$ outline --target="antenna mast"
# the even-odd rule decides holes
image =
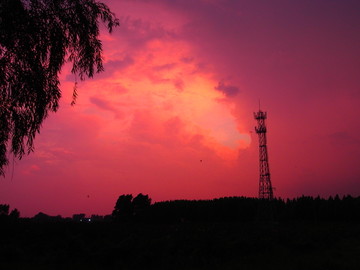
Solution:
[[[258,135],[259,139],[259,165],[260,169],[259,190],[259,199],[266,199],[273,200],[273,190],[271,182],[268,158],[267,145],[266,134],[267,130],[266,126],[265,121],[267,117],[267,113],[262,111],[259,106],[259,111],[254,113],[254,117],[257,121],[258,125],[255,130]],[[260,107],[260,100],[259,105]]]

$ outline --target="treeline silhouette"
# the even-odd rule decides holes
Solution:
[[[10,206],[7,204],[0,204],[0,222],[5,221],[17,221],[20,216],[20,213],[16,208],[11,211],[10,210]]]
[[[270,201],[241,197],[230,197],[211,200],[180,200],[151,203],[150,196],[141,194],[134,197],[130,194],[120,195],[115,204],[112,214],[104,217],[94,215],[87,218],[84,214],[75,214],[72,219],[40,213],[31,218],[19,218],[17,210],[10,211],[9,205],[0,205],[0,228],[2,232],[0,244],[0,269],[176,269],[271,269],[284,270],[341,269],[356,270],[360,269],[360,226],[360,197],[347,196],[343,197],[316,198],[303,196],[298,198],[284,200],[279,198]]]
[[[121,195],[117,201],[112,215],[113,221],[142,221],[165,222],[174,222],[199,221],[206,222],[255,221],[259,220],[280,221],[360,221],[360,197],[345,196],[341,198],[337,195],[328,199],[317,197],[303,196],[298,198],[285,200],[278,198],[271,201],[245,197],[227,197],[210,200],[179,200],[159,202],[151,204],[151,199],[146,195],[140,194],[132,200],[132,195],[127,195]]]
[[[152,204],[150,196],[139,193],[135,198],[132,194],[125,194],[118,197],[111,215],[104,216],[94,215],[87,217],[83,214],[76,214],[71,218],[64,218],[60,216],[50,216],[40,212],[32,218],[27,220],[39,222],[61,222],[65,221],[86,222],[172,222],[186,222],[190,221],[203,222],[259,221],[264,220],[281,222],[290,221],[355,221],[360,222],[360,197],[353,197],[349,195],[341,197],[337,195],[326,199],[319,197],[303,196],[292,199],[285,199],[277,198],[273,200],[264,200],[256,198],[242,197],[226,197],[209,200],[178,200],[157,202]],[[18,219],[20,215],[19,211],[15,209],[10,212],[8,204],[0,204],[0,221],[9,220],[13,221]]]

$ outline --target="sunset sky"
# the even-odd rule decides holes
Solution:
[[[41,211],[50,215],[70,216],[75,213],[98,214],[110,214],[119,194],[147,194],[155,201],[182,199],[209,199],[228,196],[257,196],[259,179],[258,158],[258,141],[253,113],[260,108],[268,113],[268,145],[270,169],[275,196],[285,198],[306,195],[327,197],[334,194],[360,196],[360,1],[356,0],[251,0],[105,0],[106,4],[115,12],[121,24],[111,35],[104,30],[101,35],[104,47],[105,72],[78,84],[79,97],[75,106],[70,106],[75,78],[66,65],[61,74],[61,87],[63,95],[59,111],[47,118],[35,142],[35,152],[18,161],[12,158],[4,179],[0,179],[0,203],[6,203],[19,210],[22,216],[32,216]]]

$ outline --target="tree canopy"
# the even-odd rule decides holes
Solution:
[[[148,210],[151,205],[151,199],[148,195],[144,195],[140,192],[134,199],[132,195],[132,194],[123,195],[119,196],[119,197],[116,203],[113,211],[112,214],[113,219],[117,221],[131,220],[135,215],[136,218],[140,218],[145,214],[145,210]]]
[[[63,65],[69,61],[72,65],[71,72],[82,80],[88,77],[92,77],[95,73],[103,71],[102,44],[99,38],[99,25],[102,21],[110,33],[120,23],[108,6],[95,0],[0,0],[0,140],[0,175],[4,175],[4,168],[8,162],[8,153],[12,152],[18,159],[34,150],[34,137],[40,131],[41,125],[49,112],[57,111],[61,94],[59,86],[59,74]],[[74,88],[73,101],[77,94]]]

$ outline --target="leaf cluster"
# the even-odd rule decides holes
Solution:
[[[105,23],[107,30],[112,33],[113,28],[119,25],[118,20],[105,4],[92,0],[0,0],[0,143],[0,174],[4,176],[4,166],[8,163],[7,154],[9,150],[14,156],[20,158],[25,154],[33,151],[35,137],[48,113],[57,111],[61,94],[59,86],[59,74],[63,65],[67,62],[72,63],[72,72],[81,79],[92,77],[95,73],[103,71],[102,44],[99,38],[99,22]],[[75,90],[72,98],[76,99],[77,94]]]

